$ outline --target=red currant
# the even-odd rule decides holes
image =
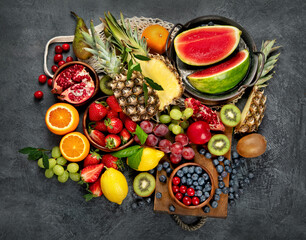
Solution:
[[[178,177],[174,177],[172,181],[172,182],[174,185],[178,185],[180,182],[180,178]]]
[[[47,81],[48,86],[52,87],[52,83],[53,79],[49,78],[51,79],[48,79],[48,83]]]
[[[55,53],[57,54],[61,54],[63,51],[62,47],[60,45],[56,45],[55,48]]]
[[[63,60],[62,60],[58,62],[58,65],[59,67],[63,65],[64,63],[65,65],[65,61]]]
[[[183,198],[183,194],[179,192],[178,191],[175,195],[175,197],[179,200],[181,200]]]
[[[189,206],[191,203],[191,198],[187,196],[185,196],[182,201],[183,201],[183,203],[187,206]]]
[[[37,99],[42,99],[43,96],[43,92],[41,91],[37,91],[34,93],[34,97]]]
[[[193,197],[192,200],[192,204],[196,206],[197,204],[198,206],[200,202],[198,197]]]
[[[66,43],[62,45],[62,49],[66,52],[68,52],[70,49],[70,45]]]
[[[74,59],[70,56],[69,55],[66,59],[66,62],[72,62],[73,60]]]
[[[56,54],[54,57],[54,62],[56,63],[60,62],[63,58],[62,54]]]
[[[175,185],[171,187],[173,188],[172,189],[173,193],[175,193],[179,192],[179,187]]]
[[[58,66],[54,65],[51,67],[51,68],[54,74],[58,69]]]
[[[44,84],[47,80],[47,79],[46,75],[42,74],[43,75],[40,75],[38,79],[41,84]]]
[[[187,190],[187,194],[190,196],[194,196],[195,192],[193,188],[188,188]]]
[[[180,186],[180,192],[183,194],[185,194],[187,190],[187,187],[185,185],[181,185],[183,186]]]

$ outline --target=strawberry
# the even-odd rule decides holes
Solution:
[[[131,132],[132,133],[133,133],[137,130],[136,129],[137,124],[133,121],[127,116],[126,115],[126,119],[124,123],[124,124],[127,130]]]
[[[105,139],[105,146],[110,149],[119,147],[121,143],[121,140],[119,136],[114,134],[110,134],[106,136]]]
[[[92,128],[96,130],[98,130],[102,132],[106,132],[107,131],[107,127],[104,122],[104,120],[96,122],[93,124],[92,123]]]
[[[102,195],[103,193],[101,188],[100,177],[98,180],[93,183],[92,182],[89,186],[89,189],[93,195],[93,197],[98,197]]]
[[[130,138],[131,138],[131,134],[129,133],[127,129],[124,128],[124,130],[123,128],[119,135],[121,138],[122,144],[123,144],[127,143]]]
[[[87,165],[92,165],[99,164],[100,162],[101,157],[100,154],[99,154],[96,152],[90,152],[86,158],[84,160],[84,167],[89,166]]]
[[[93,141],[99,145],[104,147],[105,145],[105,137],[103,133],[97,130],[94,130],[90,129],[89,131],[89,135],[92,139]]]
[[[119,119],[121,119],[124,124],[126,119],[127,118],[126,114],[122,113],[124,112],[119,112]]]
[[[107,127],[107,131],[110,133],[116,134],[120,132],[122,130],[123,126],[122,121],[118,118],[110,118],[112,119],[107,118],[104,122]]]
[[[89,107],[89,120],[92,121],[101,121],[107,114],[107,110],[105,106],[100,102],[96,101],[97,102],[93,102]]]
[[[111,155],[111,154],[107,154],[103,156],[102,157],[102,161],[105,166],[109,168],[119,169],[118,168],[117,164],[118,158],[114,156]]]
[[[82,180],[88,183],[92,183],[96,181],[99,177],[101,173],[104,166],[104,164],[102,163],[94,165],[90,165],[86,167],[81,170],[81,176]]]
[[[106,101],[109,107],[113,110],[117,112],[122,112],[122,110],[114,95],[111,96],[106,99]]]
[[[109,109],[106,117],[109,118],[118,118],[119,116],[119,114],[115,111],[111,109],[110,110]]]

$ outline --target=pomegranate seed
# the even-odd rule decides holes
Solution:
[[[70,56],[69,55],[66,59],[66,62],[72,62],[73,60],[74,59]]]
[[[66,52],[68,52],[70,49],[70,45],[66,43],[62,45],[62,49]]]
[[[55,53],[57,54],[61,54],[63,51],[62,47],[60,45],[56,45],[55,48]]]
[[[51,67],[51,68],[54,74],[58,69],[58,66],[54,65]]]
[[[47,79],[46,75],[42,74],[43,75],[40,75],[38,79],[41,84],[44,84],[47,80]]]
[[[63,58],[62,54],[56,54],[54,57],[54,62],[56,63],[60,62]]]
[[[51,79],[48,79],[48,83],[47,81],[48,86],[52,87],[52,83],[53,79],[49,78]]]
[[[58,65],[59,67],[63,65],[64,63],[65,65],[65,61],[63,60],[62,60],[58,62]]]
[[[42,99],[43,96],[43,92],[41,91],[37,91],[34,93],[34,97],[37,99]]]

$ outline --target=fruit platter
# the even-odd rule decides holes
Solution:
[[[117,19],[109,12],[105,13],[99,26],[94,26],[93,21],[88,24],[79,15],[72,13],[76,20],[75,35],[68,37],[55,37],[46,44],[44,72],[38,79],[40,84],[48,84],[50,91],[54,96],[54,102],[45,113],[45,123],[51,134],[60,135],[62,139],[51,148],[47,146],[25,147],[18,152],[28,155],[28,159],[35,161],[47,178],[56,178],[60,182],[75,181],[75,186],[84,189],[84,201],[94,201],[98,198],[112,202],[119,207],[129,194],[136,200],[131,203],[131,208],[135,209],[146,202],[154,202],[154,211],[170,214],[183,229],[191,231],[200,228],[208,217],[227,218],[228,207],[236,204],[246,185],[256,176],[246,168],[246,162],[263,154],[267,146],[266,138],[257,132],[264,116],[266,101],[264,90],[272,76],[273,69],[279,57],[275,40],[264,41],[258,51],[249,33],[238,23],[220,16],[206,16],[194,19],[185,24],[173,24],[165,21],[140,18],[124,18],[123,13]],[[192,225],[185,224],[178,215],[199,216],[199,223]],[[35,101],[43,101],[44,92],[38,90],[34,95]],[[53,66],[46,66],[48,56],[55,62]],[[235,147],[231,142],[234,135],[239,141]],[[236,105],[243,98],[245,103],[241,109]],[[133,184],[129,186],[127,176],[131,177]],[[51,49],[55,52],[52,56],[47,52]]]

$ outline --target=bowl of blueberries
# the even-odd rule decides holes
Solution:
[[[169,193],[171,197],[179,206],[190,209],[194,209],[201,208],[208,204],[212,198],[214,194],[215,188],[210,172],[204,167],[199,164],[195,163],[185,163],[174,169],[170,177],[168,185]]]

